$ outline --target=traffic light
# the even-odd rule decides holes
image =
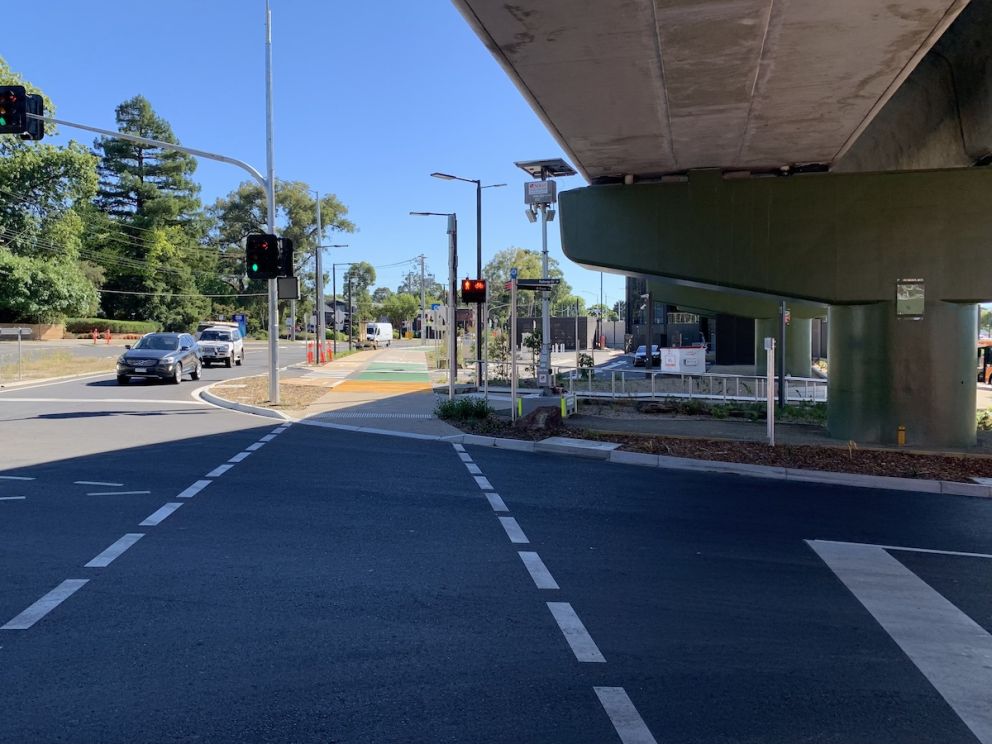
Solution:
[[[277,277],[279,273],[278,239],[275,235],[267,234],[249,234],[246,240],[246,272],[248,277],[252,279],[269,279]]]
[[[469,279],[467,278],[462,280],[461,291],[461,301],[466,304],[477,303],[485,303],[487,300],[487,284],[485,279]]]
[[[286,238],[279,238],[279,276],[290,277],[295,276],[294,265],[294,261],[293,240]]]
[[[20,135],[27,131],[27,96],[24,86],[0,86],[0,134],[13,134]]]
[[[38,141],[44,138],[44,121],[30,117],[26,117],[25,123],[26,127],[25,132],[21,135],[22,139]],[[37,94],[32,94],[27,96],[27,101],[26,110],[28,114],[33,114],[39,116],[44,116],[44,100],[42,96]]]

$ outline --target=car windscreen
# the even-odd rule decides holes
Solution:
[[[161,336],[145,336],[134,345],[134,349],[173,351],[179,349],[179,342],[177,337]]]
[[[635,353],[638,354],[643,354],[647,351],[645,346],[640,346],[636,349]]]
[[[201,340],[212,341],[231,341],[231,334],[229,333],[217,331],[204,331],[201,335]]]

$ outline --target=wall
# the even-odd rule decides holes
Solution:
[[[61,340],[65,335],[65,328],[64,324],[41,324],[19,323],[0,323],[0,328],[27,328],[32,330],[31,336],[26,336],[23,340]],[[0,336],[0,340],[5,341],[17,341],[17,335]]]

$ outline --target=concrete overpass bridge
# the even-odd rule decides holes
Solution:
[[[865,442],[895,442],[898,426],[905,426],[909,444],[965,447],[975,442],[975,352],[978,302],[992,299],[992,169],[992,32],[992,0],[517,0],[454,0],[456,5],[591,185],[560,195],[562,245],[567,257],[590,268],[647,277],[656,296],[678,302],[717,290],[758,318],[774,316],[780,298],[829,307],[830,399],[827,427],[833,436]]]

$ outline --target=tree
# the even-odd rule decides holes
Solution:
[[[589,307],[588,311],[590,315],[600,318],[607,321],[614,321],[619,320],[619,317],[615,311],[609,308],[604,304],[598,304],[598,303]]]
[[[266,197],[262,188],[254,182],[244,182],[225,197],[219,198],[207,211],[214,221],[210,244],[220,253],[219,264],[223,281],[237,294],[263,295],[267,292],[266,282],[245,278],[243,240],[248,233],[267,232]],[[277,223],[281,225],[280,234],[294,241],[297,275],[301,277],[302,314],[309,315],[313,309],[311,297],[315,294],[315,269],[308,268],[317,245],[316,200],[308,184],[297,181],[276,181]],[[321,196],[321,220],[327,232],[355,232],[355,226],[346,216],[348,210],[332,193]],[[252,317],[266,317],[267,299],[262,297],[231,298]],[[330,279],[329,273],[325,271],[324,286]],[[332,240],[325,234],[325,240]]]
[[[509,311],[510,291],[505,289],[505,285],[510,279],[510,269],[517,268],[519,278],[536,278],[542,276],[541,252],[522,248],[512,247],[498,251],[484,268],[483,274],[489,283],[490,306],[495,317],[501,321],[508,317]],[[564,281],[562,272],[555,259],[549,258],[549,277],[563,279],[549,297],[552,306],[571,294],[571,287]],[[523,309],[522,314],[534,316],[540,312],[540,298],[535,291],[518,291],[518,306]]]
[[[393,296],[393,291],[387,287],[377,287],[372,294],[372,299],[374,303],[382,305],[391,297]]]
[[[578,316],[585,316],[587,313],[585,305],[585,299],[576,295],[567,295],[553,305],[551,311],[554,316],[574,317],[576,314],[576,308],[578,305]]]
[[[344,288],[351,293],[351,304],[354,309],[353,315],[350,319],[351,335],[356,336],[358,328],[364,327],[364,323],[373,318],[373,307],[369,289],[375,282],[376,273],[374,267],[366,262],[357,262],[350,265],[344,276]]]
[[[389,320],[395,328],[399,329],[403,326],[404,322],[412,319],[418,314],[420,307],[420,298],[407,293],[399,293],[401,294],[390,295],[382,304],[382,312]]]
[[[25,142],[13,137],[1,137],[0,142],[0,321],[19,322],[58,322],[70,315],[85,315],[95,311],[99,298],[93,279],[99,279],[99,273],[87,271],[82,246],[85,225],[82,215],[96,191],[96,159],[76,142],[63,146]],[[29,93],[41,92],[12,71],[0,57],[0,85],[24,85]],[[53,112],[51,101],[43,95],[47,112]],[[55,128],[46,124],[46,132],[53,133]]]
[[[425,272],[423,284],[424,292],[427,302],[438,301],[444,302],[446,298],[445,286],[435,278],[433,273]],[[406,272],[401,283],[397,289],[397,293],[407,293],[413,295],[419,299],[421,295],[421,275],[419,270]]]
[[[217,256],[201,247],[207,225],[198,196],[199,186],[191,179],[197,165],[192,156],[152,145],[140,144],[102,136],[93,143],[100,158],[98,169],[100,181],[95,203],[100,213],[90,225],[91,247],[107,274],[107,292],[103,298],[103,310],[111,317],[156,320],[169,329],[187,329],[209,312],[209,303],[203,296],[198,282],[216,276]],[[122,102],[116,109],[116,121],[120,132],[172,143],[178,142],[169,124],[154,112],[149,101],[140,95]]]
[[[614,302],[613,311],[616,316],[615,320],[616,319],[624,318],[626,313],[626,301],[622,300]]]

